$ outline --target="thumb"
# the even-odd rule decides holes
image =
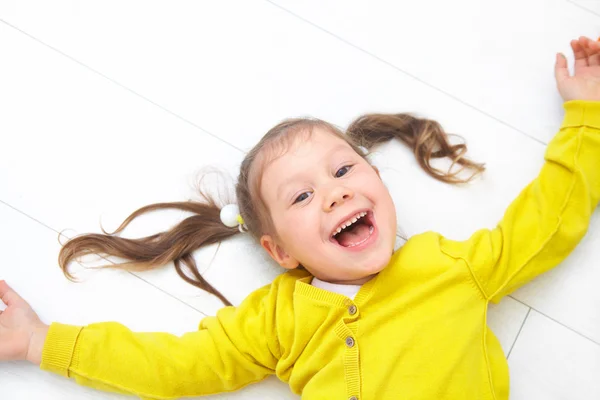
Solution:
[[[20,303],[24,303],[25,301],[7,284],[4,280],[0,280],[0,300],[8,306],[18,305]]]
[[[558,84],[559,83],[570,77],[566,57],[561,53],[557,53],[556,57],[555,70],[555,78]]]

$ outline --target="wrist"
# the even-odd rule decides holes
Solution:
[[[26,360],[34,364],[39,365],[41,364],[42,354],[43,348],[48,332],[50,326],[43,324],[35,328],[34,328],[31,334],[27,353]]]

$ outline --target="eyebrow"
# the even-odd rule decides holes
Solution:
[[[294,184],[298,176],[304,174],[304,170],[294,175],[288,179],[287,178],[286,183],[285,183],[278,188],[276,197],[279,201],[280,200],[284,191],[284,189],[293,184]],[[323,158],[327,158],[329,157],[333,154],[344,149],[353,150],[350,148],[345,144],[340,144],[327,153]]]

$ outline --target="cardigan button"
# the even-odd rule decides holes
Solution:
[[[353,396],[348,399],[350,400],[358,400],[358,397],[354,396]]]
[[[357,310],[357,307],[355,305],[351,305],[348,309],[349,314],[352,315],[356,314]]]
[[[355,343],[354,339],[350,336],[346,338],[345,342],[348,347],[353,347]]]

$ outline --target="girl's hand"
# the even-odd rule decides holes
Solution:
[[[8,285],[5,281],[0,280],[0,299],[8,306],[4,311],[0,311],[0,361],[7,360],[27,360],[40,365],[43,346],[48,330],[48,326],[43,323],[27,302],[23,299],[13,290]]]
[[[600,101],[600,42],[582,36],[577,40],[572,40],[571,45],[575,58],[574,75],[570,76],[565,56],[561,53],[557,54],[555,69],[555,74],[558,90],[564,101],[575,100],[583,100]]]

